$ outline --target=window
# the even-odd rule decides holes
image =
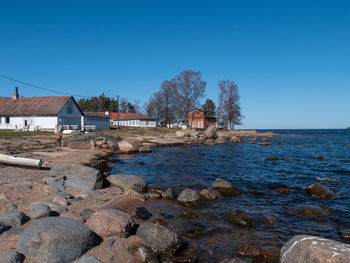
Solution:
[[[0,125],[2,121],[2,117],[0,115]]]
[[[10,117],[6,117],[6,124],[9,124],[10,122]]]
[[[67,112],[68,114],[72,114],[73,112],[73,104],[71,100],[69,102],[68,100],[67,107]]]

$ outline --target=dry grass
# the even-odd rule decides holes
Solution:
[[[22,137],[33,136],[44,135],[53,134],[53,132],[45,131],[31,132],[25,131],[7,130],[0,130],[0,138],[5,138]]]
[[[175,135],[176,131],[180,130],[178,129],[172,129],[161,127],[131,127],[121,126],[119,130],[114,127],[110,127],[112,128],[111,130],[99,131],[98,132],[116,133],[117,134],[123,137],[127,137],[146,136],[152,136],[159,137],[167,135]]]

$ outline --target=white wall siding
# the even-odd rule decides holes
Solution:
[[[156,127],[156,122],[152,120],[146,121],[148,120],[119,120],[119,125],[122,126],[140,127]],[[112,125],[118,125],[118,121],[117,120],[113,120],[111,121]]]
[[[57,123],[57,117],[55,116],[17,116],[15,117],[9,117],[10,123],[6,124],[6,117],[1,117],[0,129],[23,129],[26,127],[31,127],[31,129],[54,129]]]

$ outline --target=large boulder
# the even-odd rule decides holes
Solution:
[[[335,195],[332,190],[331,190],[327,187],[319,183],[314,183],[307,187],[305,190],[306,193],[314,197],[323,199],[330,198],[334,198],[335,196]]]
[[[198,192],[190,188],[185,188],[180,194],[177,199],[178,202],[187,206],[191,206],[198,205],[201,201],[202,200],[201,197]]]
[[[141,240],[144,245],[151,248],[156,254],[171,255],[175,253],[183,244],[184,242],[181,237],[177,234],[160,225],[152,223],[144,222],[139,227],[136,234]]]
[[[12,227],[23,225],[24,223],[28,221],[28,217],[22,212],[14,211],[10,212],[1,212],[0,215],[0,224],[5,226]]]
[[[3,263],[21,263],[23,262],[25,258],[24,255],[21,254],[15,251],[11,250],[6,250],[8,251],[1,251],[0,254],[0,262]]]
[[[102,237],[117,236],[125,238],[131,235],[135,228],[135,223],[130,215],[118,209],[112,208],[103,208],[92,214],[86,222],[86,224],[89,228]]]
[[[137,151],[138,149],[139,148],[135,145],[127,141],[122,141],[118,143],[119,151],[121,153],[132,153]]]
[[[90,190],[94,189],[94,190],[102,188],[104,177],[105,176],[96,169],[84,166],[66,165],[67,166],[55,167],[50,170],[50,177],[58,178],[61,184],[61,178],[64,178],[64,186],[84,190]],[[56,184],[51,184],[54,186]]]
[[[122,189],[129,189],[133,190],[137,192],[145,192],[147,188],[147,183],[145,179],[143,177],[131,175],[121,174],[115,174],[109,176],[108,179],[111,184],[116,186]]]
[[[229,182],[229,181],[219,178],[217,178],[213,183],[211,187],[212,188],[223,194],[230,195],[238,195],[240,194],[240,190]]]
[[[205,130],[204,134],[205,132],[205,137],[208,139],[215,139],[217,138],[216,129],[215,127],[209,127]]]
[[[82,255],[86,251],[92,248],[96,243],[98,239],[95,233],[94,233],[83,224],[71,218],[59,217],[46,217],[34,221],[25,229],[17,244],[17,251],[28,257],[32,257],[40,262],[61,263],[68,263],[73,261]]]
[[[349,262],[350,256],[350,245],[332,240],[319,237],[315,236],[301,235],[297,235],[291,239],[282,247],[280,255],[280,263],[303,263],[307,262],[318,263],[342,263]]]

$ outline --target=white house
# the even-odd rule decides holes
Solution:
[[[120,113],[110,112],[109,115],[111,124],[114,125],[118,125],[118,119],[119,121],[119,125],[122,126],[143,127],[156,127],[156,120],[153,118],[149,116],[143,114],[137,113]]]
[[[6,97],[0,97],[0,129],[12,129],[41,130],[53,130],[58,126],[73,127],[77,129],[81,129],[85,126],[84,121],[90,124],[96,124],[96,129],[100,129],[99,122],[93,123],[93,119],[90,120],[90,117],[85,117],[75,100],[72,96],[31,97],[19,97],[18,92],[18,88],[16,88],[12,98]],[[105,128],[106,126],[101,127]]]

